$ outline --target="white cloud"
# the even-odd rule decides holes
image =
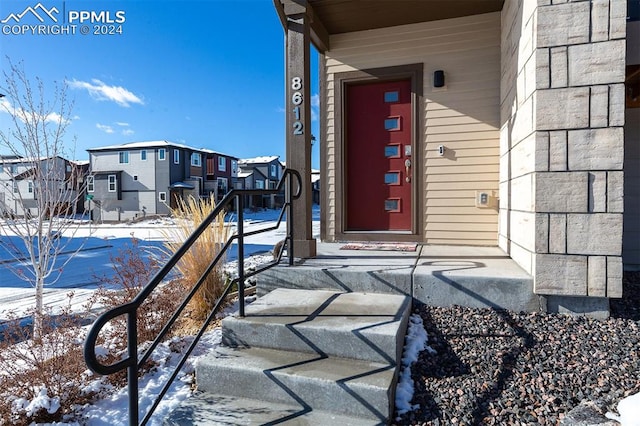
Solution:
[[[71,88],[80,89],[86,89],[92,98],[102,101],[112,101],[123,107],[128,107],[132,104],[137,104],[144,105],[143,100],[130,91],[123,87],[119,86],[110,86],[103,82],[97,79],[92,79],[91,82],[79,81],[75,79],[67,83]]]
[[[0,111],[14,116],[24,123],[32,123],[42,119],[47,122],[66,124],[71,120],[67,119],[63,119],[59,113],[55,112],[51,112],[45,116],[41,116],[34,112],[30,112],[26,110],[13,106],[9,100],[3,98],[0,101]],[[78,119],[78,116],[75,116],[70,119]]]
[[[129,129],[125,129],[121,131],[122,135],[127,136],[133,135],[135,132],[133,130]]]
[[[311,96],[311,106],[315,108],[318,108],[320,104],[320,101],[319,94],[315,94]]]
[[[108,125],[104,125],[99,123],[96,123],[96,127],[100,130],[108,134],[110,134],[114,133],[114,131],[112,127]]]
[[[320,102],[319,94],[315,94],[311,96],[311,120],[313,121],[317,121],[319,117],[318,110],[319,110]]]
[[[129,127],[129,123],[123,122],[115,122],[115,124],[121,127]]]

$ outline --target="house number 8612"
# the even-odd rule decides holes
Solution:
[[[302,88],[302,79],[299,77],[293,77],[291,81],[291,89],[294,90],[291,100],[292,104],[294,105],[293,112],[295,116],[295,120],[293,124],[293,135],[304,135],[304,126],[300,119],[301,118],[300,107],[303,101],[303,96],[300,91]]]

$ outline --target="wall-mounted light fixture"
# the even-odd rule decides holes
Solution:
[[[435,70],[433,76],[433,86],[436,88],[441,88],[445,86],[445,75],[443,70]]]

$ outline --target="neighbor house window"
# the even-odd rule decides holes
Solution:
[[[237,175],[238,169],[238,162],[235,160],[231,160],[231,169],[232,175],[235,177]]]
[[[123,151],[119,152],[119,163],[121,164],[125,164],[129,163],[129,152],[127,151]]]
[[[221,171],[226,171],[226,157],[220,156],[218,158],[218,170]]]
[[[191,164],[192,166],[201,167],[201,154],[199,153],[192,153],[191,156]]]
[[[158,159],[161,160],[165,160],[166,156],[166,150],[163,148],[162,148],[158,150]]]
[[[180,151],[176,149],[174,150],[173,151],[173,160],[174,164],[179,164],[180,162]]]
[[[166,202],[166,192],[159,192],[158,195],[158,200],[161,202]]]
[[[271,176],[273,177],[277,177],[277,168],[275,164],[272,164],[271,167]]]
[[[140,153],[140,157],[141,161],[146,161],[147,159],[147,151],[145,150],[141,150]]]
[[[116,192],[117,188],[117,179],[116,175],[108,175],[108,191],[111,192]]]
[[[262,180],[256,180],[255,183],[255,188],[258,189],[264,189],[264,181]]]
[[[28,181],[28,193],[33,193],[33,189],[34,189],[33,185],[33,181]]]
[[[18,169],[17,165],[11,165],[10,168],[10,170],[12,174],[16,174],[17,173],[17,169]]]
[[[228,191],[228,182],[227,178],[219,178],[217,179],[218,193],[219,195],[223,195],[227,193]]]
[[[94,176],[87,176],[87,192],[94,192]]]
[[[13,191],[14,193],[18,193],[19,192],[18,189],[18,183],[15,181],[13,181]]]

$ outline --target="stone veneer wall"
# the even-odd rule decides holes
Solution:
[[[526,270],[534,276],[534,290],[537,294],[565,296],[622,297],[623,148],[626,11],[626,0],[588,0],[582,1],[536,0],[506,0],[502,15],[502,70],[501,109],[500,246]]]

